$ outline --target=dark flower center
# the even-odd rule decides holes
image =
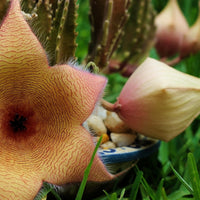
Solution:
[[[26,140],[38,132],[39,132],[38,126],[39,120],[36,116],[36,114],[34,111],[32,106],[27,103],[28,104],[19,104],[8,106],[3,110],[2,111],[2,115],[0,123],[1,123],[2,133],[5,134],[6,138],[9,138],[15,141],[23,142],[22,141]]]
[[[11,119],[10,123],[9,121],[11,128],[12,126],[13,132],[23,131],[27,129],[26,125],[25,127],[27,119],[27,118],[23,116],[21,116],[17,113],[16,113],[13,119],[12,121]]]

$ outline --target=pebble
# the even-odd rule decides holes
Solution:
[[[112,142],[114,142],[116,145],[117,146],[119,147],[131,145],[135,140],[137,136],[136,134],[130,133],[111,133],[110,135]]]
[[[107,117],[104,121],[105,125],[111,132],[120,133],[125,133],[131,129],[127,127],[124,122],[120,119],[116,113],[107,111]]]
[[[125,123],[120,119],[116,113],[105,110],[104,108],[99,106],[87,120],[84,124],[83,124],[86,129],[93,134],[94,143],[98,143],[96,142],[98,141],[100,136],[102,136],[102,141],[100,147],[103,149],[109,149],[118,147],[127,146],[133,144],[135,140],[138,136],[138,134],[125,125]]]
[[[97,107],[97,109],[95,115],[99,116],[102,120],[105,120],[107,116],[107,110],[106,110],[102,107],[101,106]]]
[[[103,121],[100,117],[95,115],[91,115],[87,120],[87,124],[90,130],[91,129],[97,136],[101,136],[103,134],[107,133],[107,131],[106,127],[103,122]]]
[[[101,145],[100,147],[103,149],[107,149],[116,148],[116,146],[112,141],[108,141],[102,144]]]

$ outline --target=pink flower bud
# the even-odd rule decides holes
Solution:
[[[157,16],[155,20],[155,24],[157,28],[156,35],[156,41],[157,39],[155,46],[160,57],[169,57],[174,55],[179,52],[181,43],[184,35],[188,30],[189,28],[185,18],[182,13],[180,9],[176,0],[169,0],[169,1],[166,6]]]
[[[200,79],[176,70],[163,63],[150,58],[149,58],[140,66],[139,66],[129,79],[122,90],[117,102],[115,104],[115,109],[119,116],[128,126],[134,130],[147,136],[167,141],[170,140],[182,132],[193,120],[200,112]]]
[[[191,53],[195,53],[199,51],[200,51],[200,12],[199,10],[199,14],[195,22],[189,30],[185,33],[181,47],[181,53],[180,51],[181,57],[185,57],[191,54]],[[200,4],[199,7],[200,9]]]

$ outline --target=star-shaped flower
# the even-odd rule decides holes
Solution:
[[[49,182],[55,184],[62,184],[82,180],[84,171],[89,162],[94,149],[94,145],[90,134],[81,126],[91,113],[105,86],[106,82],[105,78],[65,65],[58,65],[53,67],[49,67],[46,55],[42,47],[24,19],[20,9],[19,0],[12,0],[10,6],[9,10],[0,28],[0,132],[0,199],[30,200],[34,198],[42,185],[43,181]],[[89,176],[89,180],[94,181],[105,181],[114,177],[107,171],[97,155],[96,156]]]

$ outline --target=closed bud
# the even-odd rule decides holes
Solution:
[[[200,112],[200,79],[176,70],[163,63],[150,58],[147,58],[143,64],[139,66],[135,72],[131,76],[120,93],[118,100],[115,104],[115,109],[119,116],[129,127],[138,132],[150,137],[168,141],[175,137],[187,128],[193,120]]]
[[[199,9],[199,13],[197,18],[195,22],[187,32],[185,33],[181,47],[181,50],[180,55],[182,58],[187,56],[193,53],[195,53],[199,51],[200,49],[200,11]],[[200,4],[199,7],[200,9]]]
[[[157,28],[156,35],[156,42],[155,46],[160,57],[169,57],[174,55],[180,51],[181,42],[182,42],[184,34],[188,31],[189,28],[187,22],[180,9],[176,0],[169,0],[169,1],[164,9],[157,16],[155,20],[155,24]]]

